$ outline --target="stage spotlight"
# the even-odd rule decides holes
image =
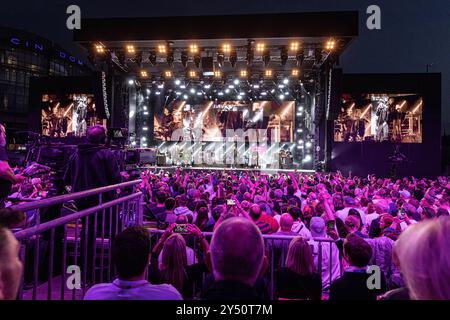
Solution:
[[[155,93],[156,95],[160,95],[162,93],[160,91],[156,91]]]
[[[127,45],[126,48],[127,53],[132,54],[136,53],[135,52],[135,48],[134,45]]]
[[[231,45],[229,43],[225,43],[224,45],[223,43],[222,49],[224,53],[230,53],[231,51]]]
[[[221,92],[218,92],[219,97],[220,96],[223,96],[224,93],[220,91]]]
[[[325,49],[329,51],[330,51],[334,50],[335,46],[335,40],[331,39],[327,41],[325,45]]]
[[[105,48],[104,45],[100,44],[96,44],[95,47],[96,52],[99,54],[103,54],[105,52]]]
[[[247,70],[243,69],[244,70],[240,70],[240,77],[245,78],[249,75],[248,74]]]
[[[222,68],[224,63],[224,54],[222,52],[218,52],[217,57],[217,61],[219,69],[220,68]]]
[[[130,86],[134,84],[135,83],[134,80],[130,79],[129,78],[128,83]]]
[[[191,88],[190,91],[191,94],[195,94],[196,92],[197,91],[193,88]]]
[[[289,79],[288,78],[284,78],[283,80],[283,84],[287,85],[289,83]]]
[[[143,78],[148,78],[148,72],[145,70],[141,70],[140,72],[140,76]]]
[[[197,74],[196,71],[191,70],[190,72],[189,70],[189,77],[192,78],[196,78]]]
[[[163,54],[167,52],[167,46],[163,44],[159,44],[161,45],[158,45],[158,52],[161,54]]]
[[[225,88],[225,93],[227,93],[227,95],[230,91],[231,90],[227,88],[226,90]]]
[[[174,81],[175,85],[179,86],[181,83],[182,82],[178,79],[177,79]]]
[[[172,72],[170,70],[166,70],[168,71],[165,71],[165,78],[171,78],[172,76]]]
[[[260,88],[259,84],[254,84],[253,87],[255,89],[259,89]]]
[[[268,77],[272,77],[273,73],[272,70],[268,69],[264,72],[265,77],[270,78]]]
[[[182,53],[181,51],[181,62],[183,67],[186,68],[188,63],[188,55],[187,51],[183,51]]]
[[[262,96],[266,96],[267,94],[268,93],[264,91],[262,92],[261,93]]]
[[[285,96],[286,95],[280,94],[279,97],[280,100],[284,100]]]
[[[148,58],[150,63],[153,65],[156,65],[157,60],[156,59],[156,53],[154,51],[150,51],[149,54],[149,58]]]
[[[167,57],[166,59],[169,66],[170,67],[172,67],[174,60],[174,54],[172,50],[171,50],[167,53]]]
[[[264,67],[267,67],[269,64],[271,58],[270,53],[270,51],[269,50],[265,50],[262,56],[263,64],[264,62]]]
[[[183,97],[184,100],[187,100],[188,99],[188,95],[184,94]]]
[[[214,70],[214,77],[217,78],[221,78],[222,74],[221,71],[216,70],[215,72]]]
[[[237,57],[237,53],[238,52],[234,51],[230,54],[229,60],[232,67],[233,68],[235,67],[238,59]]]
[[[198,46],[195,44],[191,44],[189,48],[190,52],[190,53],[194,54],[199,52]]]
[[[306,155],[304,159],[303,158],[303,162],[307,162],[311,161],[311,155]]]
[[[265,50],[265,44],[263,43],[257,43],[256,46],[256,51],[259,52],[264,52]]]
[[[152,92],[151,91],[148,87],[146,90],[147,95],[148,95]],[[144,110],[146,110],[146,108],[148,107],[144,106]]]
[[[285,66],[287,62],[288,58],[288,53],[287,48],[283,46],[281,49],[280,58],[282,67],[283,66]]]
[[[306,141],[305,147],[307,148],[311,148],[312,144],[312,143],[308,141],[307,143]]]
[[[296,52],[299,50],[300,45],[298,41],[294,41],[290,43],[290,50]]]
[[[299,75],[300,74],[298,69],[294,69],[291,71],[291,75],[294,77],[298,77]]]
[[[202,93],[203,92],[199,91],[197,93],[198,96],[202,95]]]
[[[233,83],[236,85],[238,85],[240,83],[239,79],[234,79]],[[234,87],[233,86],[233,88],[234,88]]]

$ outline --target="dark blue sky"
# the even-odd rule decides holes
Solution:
[[[355,73],[371,72],[375,73],[390,72],[426,72],[426,64],[434,64],[429,71],[442,73],[442,122],[446,132],[450,133],[450,0],[271,0],[129,0],[119,1],[89,0],[14,0],[3,0],[0,9],[0,24],[33,32],[56,42],[73,51],[77,51],[72,42],[72,34],[65,26],[67,16],[65,12],[68,5],[75,4],[81,6],[82,16],[87,18],[112,17],[230,14],[286,12],[305,11],[327,11],[358,10],[360,14],[360,34],[343,55],[341,61],[344,72]],[[366,8],[373,4],[379,5],[381,9],[382,30],[369,31],[366,27]],[[185,28],[189,26],[179,26]]]

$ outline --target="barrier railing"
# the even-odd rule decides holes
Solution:
[[[332,281],[341,275],[343,271],[342,261],[342,257],[334,240],[327,238],[309,238],[308,241],[312,250],[315,263],[316,271],[320,276],[322,280],[322,288],[323,296],[327,296]],[[266,254],[269,259],[269,269],[265,277],[268,281],[268,297],[272,300],[278,298],[275,278],[277,269],[285,267],[285,264],[289,245],[293,238],[298,237],[297,235],[270,235],[263,235],[265,243]],[[193,291],[193,296],[198,297],[202,295],[206,289],[205,282],[205,277],[200,285],[194,286]],[[150,233],[153,235],[152,246],[154,246],[164,232],[164,230],[150,230]],[[210,240],[213,234],[212,232],[202,232],[206,239]],[[197,255],[200,255],[198,249],[197,244],[194,240],[192,248]]]
[[[81,299],[89,286],[99,282],[110,281],[114,275],[114,270],[111,259],[111,245],[115,235],[127,227],[133,225],[141,225],[143,220],[142,211],[142,202],[143,194],[135,188],[140,184],[142,180],[137,180],[100,188],[69,194],[25,204],[13,206],[12,209],[26,212],[33,211],[39,211],[33,225],[14,233],[21,245],[20,256],[24,266],[23,278],[19,293],[19,299],[46,300],[59,299]],[[80,211],[61,216],[61,209],[63,204],[73,200],[80,205]],[[46,222],[42,222],[47,214],[59,217]],[[118,196],[112,198],[111,193],[120,190]]]

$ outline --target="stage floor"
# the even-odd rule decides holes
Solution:
[[[259,168],[242,168],[220,167],[210,167],[206,166],[198,167],[194,167],[190,166],[190,167],[168,166],[151,166],[147,168],[157,168],[165,170],[170,170],[170,171],[178,169],[176,168],[181,168],[184,170],[205,170],[224,171],[222,170],[229,171],[260,171],[273,173],[280,172],[294,172],[297,170],[297,172],[308,173],[313,173],[317,172],[314,170],[296,169],[291,169],[271,168],[267,168],[263,169]]]

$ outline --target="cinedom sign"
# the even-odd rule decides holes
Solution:
[[[18,37],[11,37],[10,39],[10,43],[15,46],[18,46],[37,51],[44,53],[51,53],[55,54],[58,58],[69,61],[69,62],[80,65],[81,66],[85,64],[79,59],[63,51],[51,48],[46,48],[44,44],[36,42],[34,42],[24,39],[22,39]]]

